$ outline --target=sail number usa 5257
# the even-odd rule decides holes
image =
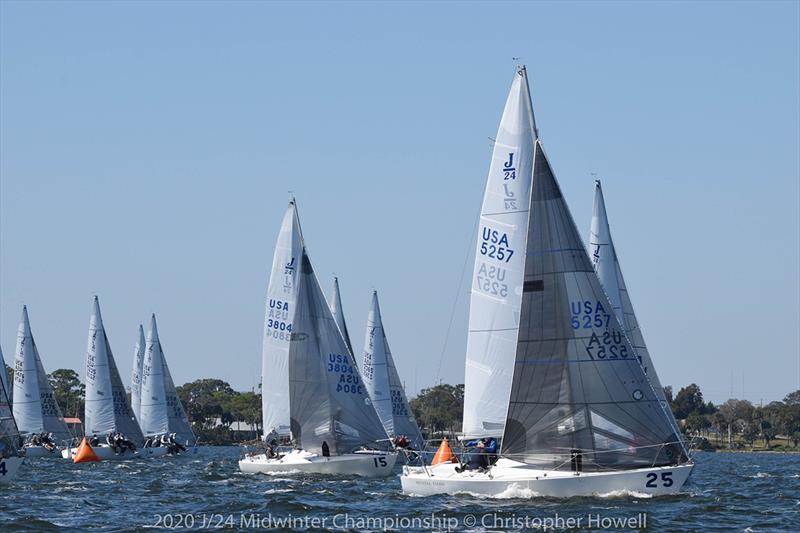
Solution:
[[[489,258],[494,259],[500,262],[508,263],[513,255],[515,251],[509,247],[509,239],[508,234],[488,227],[483,227],[481,233],[480,254]]]

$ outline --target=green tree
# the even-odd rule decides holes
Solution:
[[[410,401],[410,405],[415,417],[426,430],[440,432],[447,431],[454,432],[460,430],[463,411],[464,384],[457,385],[442,384],[423,389],[417,397]]]
[[[693,383],[679,390],[672,404],[673,413],[677,419],[685,419],[691,414],[695,412],[703,414],[705,405],[700,387]]]
[[[84,414],[85,385],[81,383],[78,373],[71,369],[57,369],[48,375],[49,382],[53,390],[56,401],[64,417],[76,417],[83,420]]]

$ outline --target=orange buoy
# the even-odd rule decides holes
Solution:
[[[440,463],[451,462],[458,462],[457,458],[450,448],[447,437],[445,437],[442,442],[440,446],[435,454],[433,459],[431,465],[436,465]]]
[[[77,464],[83,462],[100,462],[100,459],[89,444],[86,438],[84,437],[76,452],[75,456],[73,458],[73,462]]]

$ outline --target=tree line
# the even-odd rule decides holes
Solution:
[[[752,448],[779,450],[800,448],[800,390],[790,393],[781,401],[774,401],[764,405],[755,405],[748,400],[730,399],[718,406],[704,400],[700,387],[694,383],[681,388],[675,395],[671,386],[663,388],[672,411],[687,437],[698,437],[700,448],[711,449],[721,448],[732,449]],[[261,393],[256,391],[238,392],[223,380],[210,378],[196,380],[177,387],[177,392],[195,432],[204,444],[227,444],[256,438],[261,430]],[[410,403],[412,411],[424,434],[430,439],[460,433],[463,413],[464,385],[439,384],[422,390]],[[78,373],[70,369],[57,369],[48,376],[63,416],[84,419],[85,386],[80,380]]]

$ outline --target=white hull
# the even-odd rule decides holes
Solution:
[[[24,459],[23,457],[14,456],[0,459],[0,485],[11,483],[15,478],[18,470]]]
[[[127,450],[120,454],[115,454],[113,448],[103,444],[91,448],[99,458],[104,461],[109,460],[123,460],[142,459],[162,457],[166,455],[167,449],[163,447],[149,448],[141,448],[134,452]],[[62,457],[66,459],[72,459],[77,452],[78,448],[69,448],[62,451]]]
[[[397,452],[386,452],[372,451],[326,457],[295,450],[285,455],[280,459],[267,459],[264,454],[246,457],[239,461],[239,467],[242,472],[249,473],[263,473],[267,474],[280,473],[351,475],[366,477],[386,477],[391,473],[397,457]]]
[[[454,470],[457,464],[447,463],[424,467],[405,467],[401,479],[403,494],[423,496],[438,494],[468,493],[486,496],[531,498],[536,497],[567,497],[607,495],[617,493],[647,494],[656,496],[678,493],[691,473],[693,463],[669,467],[644,468],[635,470],[608,472],[583,472],[576,476],[573,472],[544,471],[525,464],[501,458],[488,474],[470,471],[459,473]]]
[[[26,453],[26,457],[31,458],[44,458],[42,457],[61,458],[62,456],[62,448],[56,447],[50,450],[42,446],[28,446],[24,448]]]

